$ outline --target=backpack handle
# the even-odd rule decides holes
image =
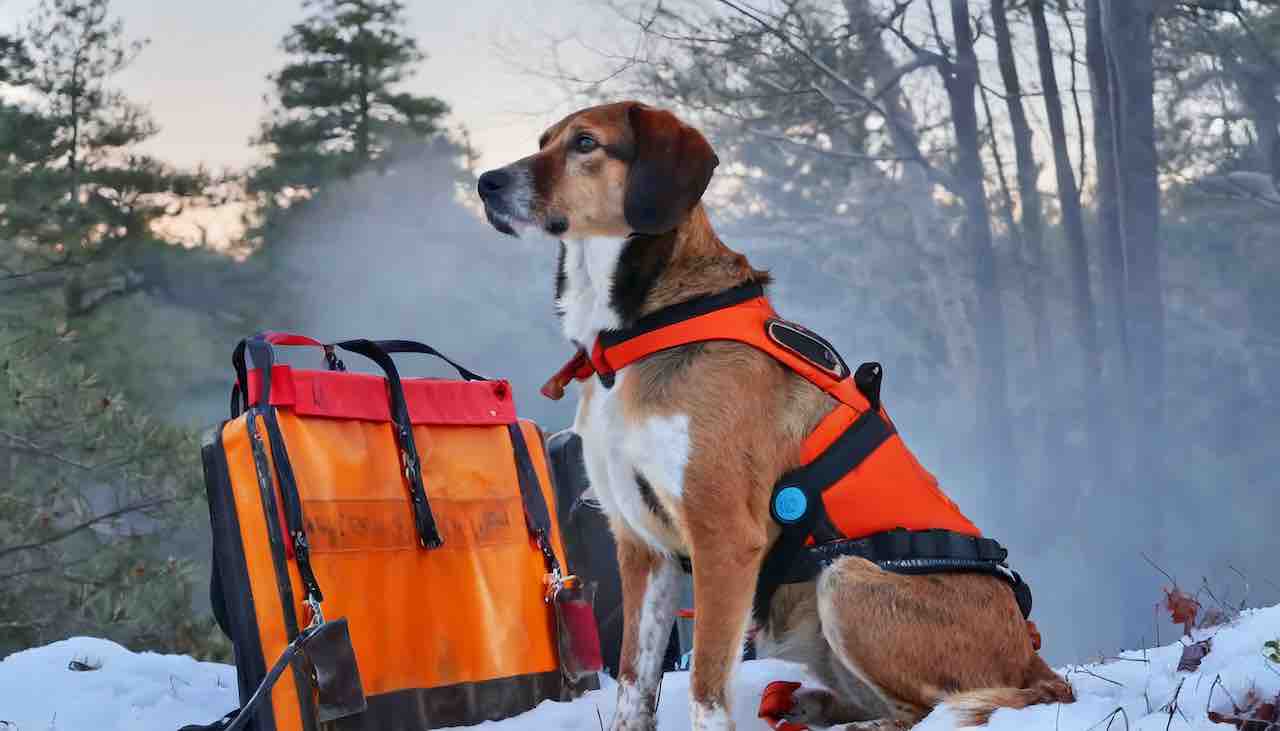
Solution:
[[[305,335],[288,332],[272,331],[262,331],[240,341],[233,352],[232,361],[237,380],[232,390],[230,412],[233,419],[249,406],[247,371],[245,356],[247,350],[253,364],[263,371],[260,402],[269,405],[270,391],[270,371],[274,361],[274,352],[272,346],[296,346],[324,348],[330,356],[335,346],[363,355],[367,354],[352,350],[348,345],[354,343],[371,343],[384,353],[415,353],[435,356],[453,367],[462,379],[469,381],[484,381],[488,379],[468,369],[431,346],[417,341],[405,340],[356,340],[327,344]]]

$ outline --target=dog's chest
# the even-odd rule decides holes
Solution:
[[[584,389],[573,427],[581,437],[588,476],[601,506],[612,519],[623,523],[653,548],[669,554],[688,554],[681,528],[687,469],[691,447],[690,420],[686,414],[635,416],[626,413],[624,401],[626,372],[618,372],[614,387],[607,389],[594,382]]]
[[[628,368],[621,370],[610,389],[595,381],[584,384],[574,429],[582,438],[588,477],[602,507],[614,521],[621,521],[650,546],[667,553],[686,553],[680,527],[685,478],[690,449],[689,416],[678,413],[646,413],[654,404],[626,404]],[[613,307],[612,292],[625,240],[594,239],[582,241],[565,241],[557,303],[566,336],[581,347],[591,347],[600,331],[620,327],[622,317]]]

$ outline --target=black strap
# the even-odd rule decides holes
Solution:
[[[323,625],[317,625],[303,630],[289,644],[246,703],[214,723],[207,725],[190,725],[182,727],[179,731],[242,731],[253,718],[264,701],[270,697],[270,692],[284,671],[298,654],[305,649],[305,645],[319,632]]]
[[[1018,574],[1005,566],[1008,551],[994,539],[972,536],[940,529],[913,531],[900,528],[857,539],[845,539],[801,547],[784,571],[774,575],[779,584],[800,583],[815,580],[823,569],[839,558],[849,556],[858,557],[871,561],[887,571],[912,575],[952,572],[970,572],[991,574],[1008,582],[1024,618],[1030,615],[1032,602],[1031,591]],[[762,620],[767,616],[767,602],[762,613],[757,612],[757,617]]]
[[[323,594],[310,563],[309,543],[305,531],[300,496],[282,433],[277,420],[275,410],[268,406],[272,365],[274,365],[274,354],[271,345],[260,335],[241,342],[233,355],[233,361],[239,370],[245,367],[244,355],[246,347],[254,365],[261,369],[263,399],[257,413],[262,415],[267,430],[267,441],[271,450],[272,461],[282,501],[286,523],[299,572],[308,596],[318,602],[323,602]]]
[[[753,299],[764,296],[764,286],[756,282],[748,282],[725,291],[692,299],[663,308],[640,318],[630,327],[614,330],[602,331],[598,336],[601,346],[608,348],[653,331]]]
[[[360,339],[336,343],[342,349],[370,358],[383,369],[388,382],[393,429],[400,451],[403,472],[409,484],[416,528],[421,545],[431,550],[443,544],[422,481],[420,457],[413,437],[411,420],[401,380],[394,362],[381,343],[386,343],[397,352],[419,352],[437,355],[456,367],[464,378],[476,379],[480,377],[450,360],[428,345],[411,341],[372,341]],[[267,423],[272,444],[273,456],[284,496],[286,517],[301,571],[303,556],[309,555],[309,548],[302,526],[301,505],[273,409],[269,408],[272,367],[274,363],[273,347],[264,334],[260,333],[240,341],[233,352],[232,362],[236,371],[238,387],[232,393],[232,415],[238,416],[240,403],[248,405],[246,350],[261,375],[259,398]]]
[[[372,342],[388,354],[403,353],[414,353],[434,356],[444,361],[454,368],[463,379],[469,381],[481,381],[488,380],[461,365],[434,348],[421,342],[405,340],[380,340]]]
[[[547,564],[548,570],[553,573],[560,572],[561,568],[551,545],[551,516],[522,430],[518,421],[507,426],[513,448],[518,480],[527,526],[530,532],[535,538]]]
[[[249,404],[247,373],[245,355],[247,349],[256,366],[261,367],[257,353],[265,352],[270,357],[272,353],[272,345],[267,341],[265,333],[260,332],[241,340],[233,350],[232,361],[236,377],[230,396],[230,418],[237,418]],[[375,341],[359,340],[347,342],[371,342],[384,353],[415,353],[435,356],[452,366],[464,380],[473,381],[488,380],[463,366],[431,346],[417,341],[403,340],[383,340]],[[329,370],[346,371],[345,364],[335,356],[332,345],[324,345],[325,364]],[[270,367],[264,369],[259,403],[269,404],[270,384]],[[345,343],[336,343],[338,347],[348,349]]]
[[[802,518],[794,522],[785,523],[778,521],[782,528],[782,533],[764,559],[755,593],[754,614],[757,621],[764,622],[773,596],[789,574],[805,548],[805,542],[825,515],[822,500],[822,493],[852,471],[895,433],[894,427],[873,410],[861,414],[816,460],[784,475],[774,487],[774,496],[788,488],[799,488],[805,495],[807,508]],[[775,501],[771,498],[771,512]]]
[[[386,375],[390,396],[393,430],[399,447],[403,472],[409,485],[416,527],[421,546],[430,549],[439,548],[443,543],[428,501],[422,478],[420,456],[414,439],[411,419],[399,372],[389,354],[376,342],[359,339],[340,342],[338,346],[371,359],[381,367]]]

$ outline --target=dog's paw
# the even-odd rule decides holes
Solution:
[[[833,722],[832,712],[836,704],[836,698],[830,691],[821,689],[806,689],[797,690],[792,696],[793,705],[790,711],[784,716],[787,720],[804,725],[829,726]]]

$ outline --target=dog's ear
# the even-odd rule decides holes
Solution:
[[[628,108],[628,118],[634,141],[634,153],[630,166],[624,203],[624,213],[627,224],[637,233],[660,234],[674,229],[697,203],[707,187],[719,161],[709,143],[696,129],[682,123],[670,112],[636,104]]]

